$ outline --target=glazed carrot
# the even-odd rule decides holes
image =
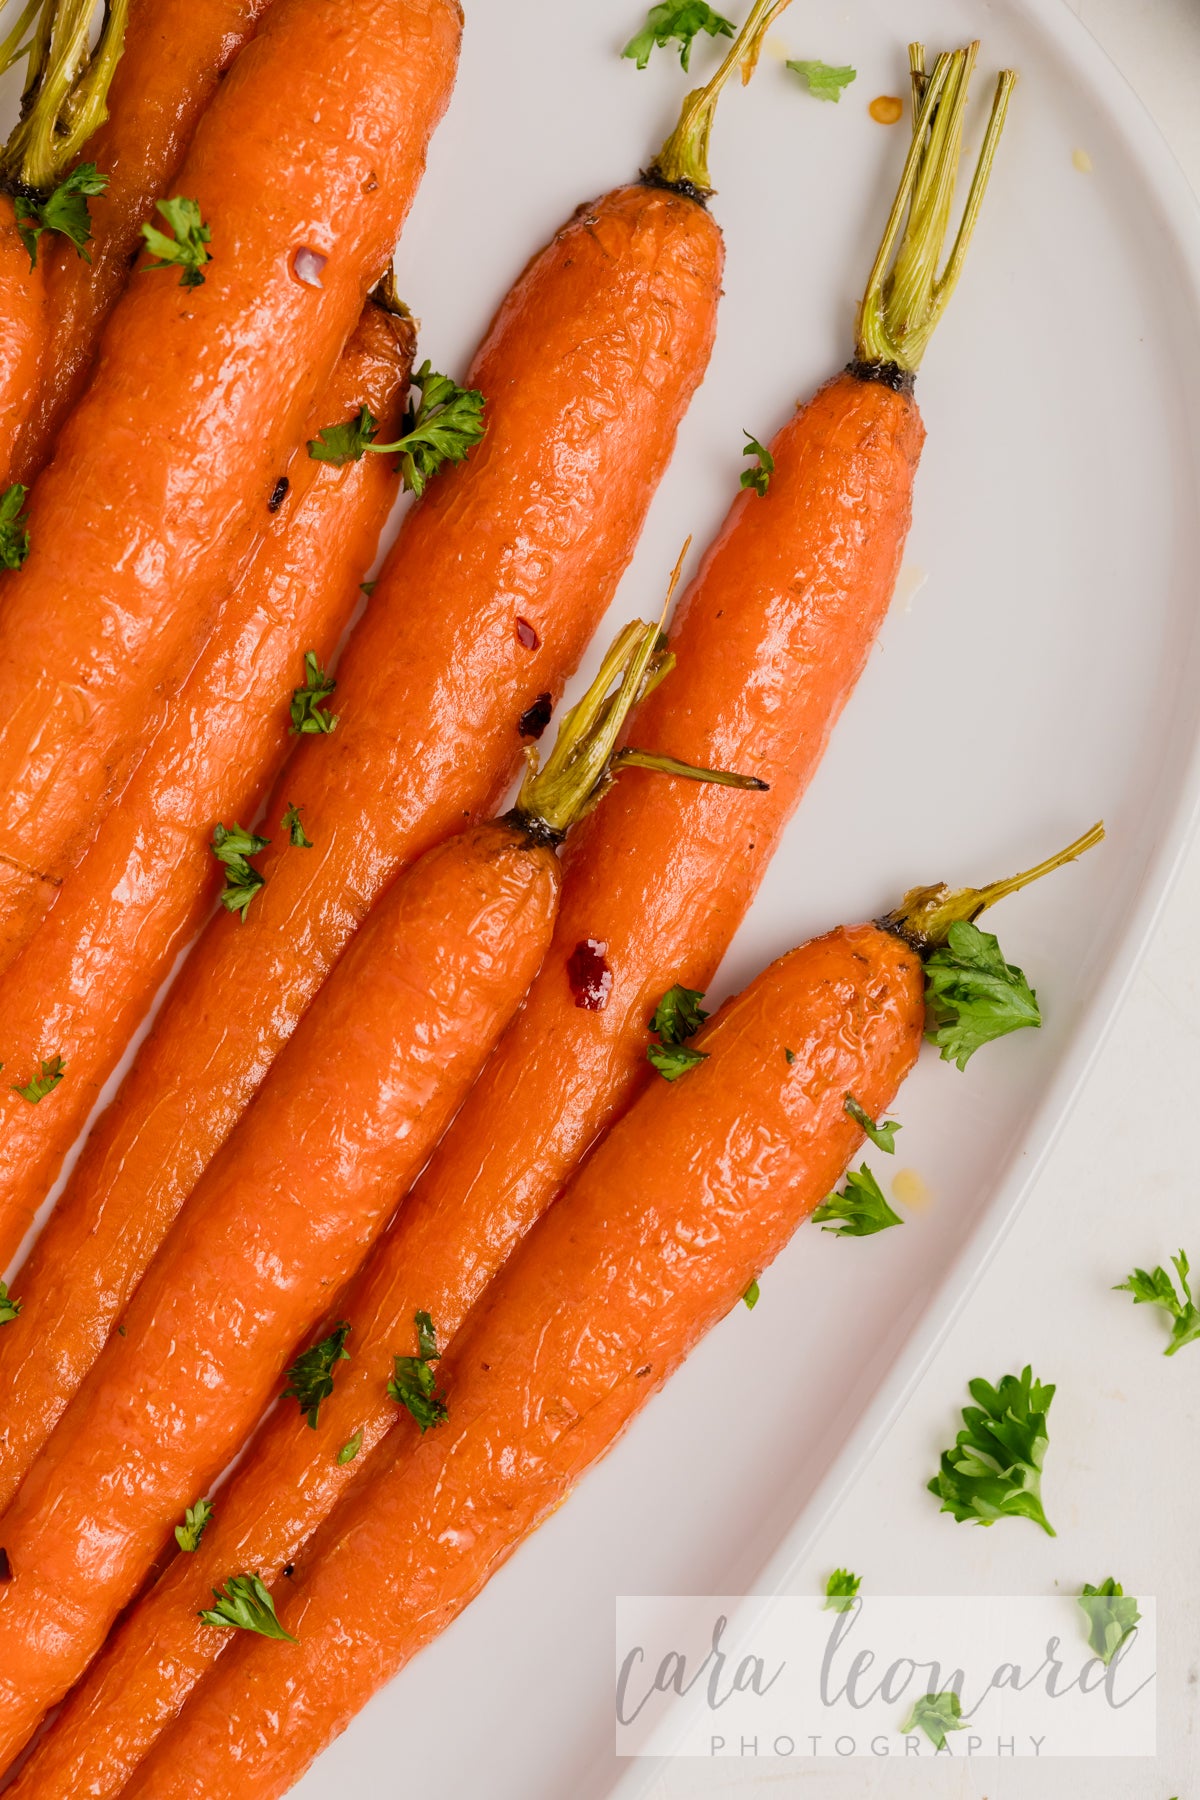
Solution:
[[[87,48],[92,8],[83,0],[29,0],[0,49],[0,71],[24,59],[26,68],[20,118],[0,153],[0,454],[0,489],[14,478],[27,479],[16,441],[33,410],[50,350],[50,311],[46,289],[47,250],[57,241],[86,269],[89,197],[99,187],[93,165],[83,165],[63,187],[61,180],[105,117],[106,95],[123,48],[128,0],[115,0],[106,8],[94,49]]]
[[[6,1262],[180,947],[200,924],[220,880],[209,842],[216,820],[253,819],[289,742],[289,704],[309,650],[327,662],[359,596],[358,581],[369,563],[398,486],[390,459],[374,458],[344,469],[303,459],[242,579],[221,608],[216,629],[161,734],[39,933],[4,977],[5,1005],[0,1024],[0,1063],[18,1080],[53,1053],[65,1063],[65,1079],[34,1106],[6,1083],[0,1088],[0,1263]],[[0,1335],[0,1513],[103,1343],[127,1293],[106,1256],[105,1222],[66,1205],[55,1213],[21,1271],[21,1330]],[[365,395],[377,418],[399,429],[414,342],[411,323],[373,298],[318,405],[318,418]],[[265,821],[264,832],[290,842],[281,814]]]
[[[290,1645],[203,1625],[231,1640],[228,1652],[121,1791],[126,1800],[258,1800],[283,1794],[376,1690],[451,1622],[530,1532],[557,1507],[703,1337],[731,1310],[836,1182],[863,1138],[846,1098],[877,1120],[887,1110],[929,1030],[923,960],[994,901],[1083,852],[1103,834],[1099,826],[1043,866],[985,889],[916,889],[886,922],[837,929],[780,958],[723,1007],[692,1041],[704,1058],[673,1084],[655,1080],[607,1136],[489,1291],[441,1370],[447,1419],[418,1438],[409,1428],[394,1432],[287,1579],[264,1571]],[[70,1791],[17,1782],[18,1800]]]
[[[200,125],[177,182],[211,234],[200,285],[188,285],[174,268],[143,267],[112,315],[95,375],[30,500],[30,556],[19,572],[5,574],[0,609],[0,958],[9,962],[40,913],[44,884],[61,878],[93,837],[164,703],[204,640],[214,579],[239,566],[317,393],[326,384],[366,296],[386,262],[420,178],[428,139],[449,98],[461,25],[457,0],[281,0],[228,76]],[[313,254],[327,258],[311,286]]]
[[[338,669],[336,732],[300,739],[267,814],[298,804],[317,847],[301,859],[276,841],[259,861],[267,881],[243,922],[217,917],[188,959],[119,1095],[92,1132],[63,1200],[64,1234],[81,1249],[72,1277],[106,1305],[93,1316],[97,1334],[109,1329],[184,1200],[232,1127],[367,908],[401,867],[500,799],[522,754],[518,723],[540,697],[558,692],[612,598],[712,346],[722,263],[720,234],[701,203],[667,185],[624,186],[577,214],[525,271],[501,307],[467,377],[487,398],[487,435],[466,463],[446,470],[408,515]],[[711,87],[695,134],[693,174],[700,175],[716,89]],[[779,8],[758,2],[754,17],[760,30]]]
[[[37,392],[16,451],[16,476],[27,485],[46,460],[62,422],[87,382],[104,323],[130,278],[130,260],[141,243],[140,229],[161,196],[175,192],[174,179],[196,125],[238,51],[253,33],[269,0],[130,0],[124,54],[108,89],[108,118],[89,138],[85,154],[107,178],[103,192],[90,200],[91,232],[86,263],[62,237],[44,238],[47,340]]]
[[[638,710],[635,741],[694,762],[752,770],[769,781],[769,791],[724,808],[720,796],[630,773],[580,828],[566,852],[566,876],[554,944],[521,1012],[344,1305],[356,1322],[356,1353],[315,1433],[297,1433],[287,1416],[268,1419],[252,1454],[240,1465],[198,1556],[176,1564],[126,1626],[111,1656],[72,1709],[90,1779],[97,1756],[119,1766],[123,1744],[141,1747],[223,1645],[191,1617],[221,1569],[287,1564],[356,1475],[359,1465],[338,1466],[335,1452],[361,1428],[365,1450],[381,1440],[396,1418],[383,1386],[399,1334],[410,1334],[414,1308],[427,1307],[451,1335],[519,1239],[560,1191],[579,1158],[647,1077],[647,1023],[662,992],[674,984],[706,987],[745,910],[861,669],[889,602],[903,548],[923,430],[906,382],[889,370],[861,367],[834,380],[796,414],[771,444],[776,466],[766,496],[741,495],[679,608],[671,639],[680,666]],[[570,970],[578,946],[601,943],[611,985],[599,1010],[580,1005]],[[953,137],[920,166],[933,171],[957,154]],[[124,1692],[137,1693],[137,1706],[118,1705]]]
[[[146,1575],[174,1518],[210,1483],[267,1405],[287,1357],[357,1265],[457,1108],[536,971],[550,938],[558,892],[557,844],[571,823],[626,762],[629,752],[613,755],[618,732],[636,696],[665,673],[659,625],[632,625],[622,632],[585,697],[566,717],[545,768],[531,767],[514,809],[496,822],[474,826],[429,852],[385,895],[339,963],[222,1155],[215,1159],[139,1287],[127,1312],[3,1518],[8,1579],[0,1585],[0,1765],[17,1751],[98,1650],[113,1619]],[[757,786],[754,779],[672,765],[670,772],[729,786]]]

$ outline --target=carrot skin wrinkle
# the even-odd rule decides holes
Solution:
[[[300,1642],[288,1659],[269,1657],[270,1645],[234,1644],[122,1791],[133,1800],[265,1800],[284,1793],[376,1690],[462,1610],[529,1532],[555,1509],[707,1332],[730,1312],[840,1175],[862,1135],[842,1104],[851,1088],[875,1116],[888,1107],[919,1052],[924,1016],[921,959],[891,935],[865,925],[833,932],[783,957],[719,1011],[695,1039],[708,1057],[678,1088],[654,1083],[610,1133],[491,1289],[445,1366],[449,1420],[424,1438],[396,1431],[276,1594],[281,1620]],[[793,1066],[778,1055],[781,1035],[797,1048]]]

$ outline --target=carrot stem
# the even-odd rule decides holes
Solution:
[[[895,199],[859,311],[856,352],[860,361],[891,363],[910,373],[916,370],[959,279],[982,204],[1017,77],[1013,71],[1002,71],[998,78],[989,121],[950,253],[940,274],[938,270],[951,221],[968,90],[979,47],[974,42],[962,50],[939,55],[931,73],[926,75],[923,45],[910,45],[909,55],[914,111],[914,131]]]
[[[926,954],[944,945],[953,924],[973,921],[987,908],[1071,862],[1101,842],[1105,835],[1103,823],[1099,821],[1087,832],[1060,851],[1019,874],[978,888],[951,889],[943,884],[909,890],[899,907],[879,921],[880,926],[900,936]]]
[[[2,174],[26,188],[45,195],[52,191],[97,127],[107,118],[107,93],[123,48],[129,0],[106,0],[100,34],[94,50],[89,46],[94,0],[31,0],[9,36],[0,47],[0,65],[5,66],[27,53],[27,77],[19,121],[0,156]],[[33,36],[27,44],[20,42],[26,28],[36,19]]]
[[[735,71],[740,71],[744,85],[753,75],[767,30],[791,0],[755,0],[750,13],[716,73],[706,85],[690,92],[684,102],[679,120],[652,165],[652,174],[671,185],[688,187],[704,198],[713,192],[709,179],[708,156],[712,127],[720,94]]]

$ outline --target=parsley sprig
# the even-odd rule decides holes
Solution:
[[[702,1007],[703,992],[675,984],[659,1000],[649,1026],[659,1037],[659,1043],[647,1046],[647,1059],[667,1081],[673,1081],[707,1058],[707,1054],[691,1048],[687,1042],[700,1028],[709,1015]]]
[[[223,907],[244,921],[248,909],[256,894],[265,884],[266,877],[247,859],[265,849],[271,840],[253,833],[236,823],[228,827],[219,822],[214,828],[210,846],[213,854],[225,868],[225,885],[219,897]]]
[[[432,1318],[427,1311],[417,1311],[414,1316],[418,1339],[418,1354],[414,1356],[395,1356],[394,1373],[387,1385],[388,1395],[398,1404],[405,1407],[416,1421],[422,1432],[441,1424],[449,1417],[443,1395],[435,1393],[435,1376],[432,1364],[440,1359]]]
[[[1142,1618],[1136,1598],[1124,1594],[1123,1587],[1110,1576],[1097,1586],[1085,1583],[1077,1602],[1088,1620],[1088,1643],[1095,1654],[1107,1666]]]
[[[339,721],[339,715],[325,711],[326,703],[336,688],[336,681],[320,668],[315,652],[308,650],[304,657],[304,682],[293,690],[290,706],[291,734],[313,735],[333,733]]]
[[[695,39],[702,31],[712,37],[734,37],[734,24],[718,13],[704,0],[664,0],[650,8],[645,24],[624,47],[622,56],[635,60],[638,69],[645,69],[655,48],[664,48],[674,42],[680,44],[680,62],[685,73],[689,70],[691,49]]]
[[[281,819],[281,829],[287,833],[293,847],[313,848],[313,842],[307,835],[302,820],[302,808],[290,802]]]
[[[847,1092],[844,1101],[844,1110],[860,1127],[872,1143],[883,1152],[890,1155],[895,1153],[895,1133],[902,1127],[895,1121],[876,1123],[867,1113],[852,1093]]]
[[[743,456],[752,456],[757,459],[756,464],[742,471],[739,484],[742,489],[752,490],[761,497],[766,495],[775,467],[775,461],[770,451],[748,432],[743,431],[747,441],[742,451]]]
[[[25,1084],[10,1084],[13,1090],[30,1104],[37,1104],[54,1090],[64,1078],[66,1067],[61,1054],[40,1061],[40,1073]]]
[[[80,163],[45,199],[22,195],[15,196],[13,203],[19,235],[30,257],[31,269],[36,268],[38,241],[43,232],[50,231],[66,236],[86,263],[92,261],[87,247],[92,235],[88,198],[103,194],[108,184],[109,176],[98,171],[95,162]]]
[[[362,1446],[364,1435],[364,1430],[360,1427],[337,1453],[336,1461],[339,1466],[344,1466],[354,1460],[358,1455]]]
[[[174,1527],[174,1533],[180,1552],[193,1553],[198,1549],[201,1538],[214,1513],[213,1503],[206,1499],[201,1499],[193,1506],[185,1509],[184,1524]]]
[[[11,570],[20,570],[29,553],[30,537],[27,528],[27,515],[22,511],[28,490],[21,483],[13,483],[0,496],[0,565]]]
[[[832,66],[820,60],[788,60],[785,66],[804,80],[811,95],[821,101],[839,102],[845,88],[856,79],[857,71],[851,66]]]
[[[901,1730],[908,1734],[920,1729],[939,1751],[945,1748],[947,1732],[965,1729],[960,1698],[957,1692],[949,1690],[934,1694],[926,1694],[917,1700]]]
[[[843,1613],[851,1610],[861,1587],[861,1577],[846,1569],[834,1569],[826,1583],[824,1610],[832,1610]]]
[[[1189,1278],[1190,1264],[1183,1248],[1171,1259],[1177,1273],[1181,1292],[1177,1291],[1170,1273],[1160,1265],[1151,1272],[1138,1267],[1113,1291],[1126,1291],[1133,1295],[1135,1304],[1152,1304],[1166,1311],[1173,1321],[1170,1338],[1164,1350],[1164,1355],[1172,1355],[1187,1344],[1200,1340],[1200,1310],[1194,1302]]]
[[[0,1279],[0,1325],[11,1323],[16,1320],[22,1309],[22,1303],[20,1299],[11,1295],[6,1283]]]
[[[419,406],[407,409],[402,436],[391,444],[375,442],[378,422],[365,404],[348,422],[321,429],[307,445],[310,457],[339,466],[360,459],[367,452],[399,455],[403,485],[418,498],[445,462],[460,464],[485,434],[484,397],[479,391],[462,388],[448,377],[433,370],[427,359],[412,379],[422,392]]]
[[[169,237],[152,224],[144,222],[140,231],[148,248],[157,259],[146,264],[145,271],[171,267],[180,268],[180,285],[189,288],[205,283],[203,268],[212,258],[207,246],[211,239],[210,229],[203,221],[198,202],[193,199],[177,196],[155,202],[156,210],[166,220],[175,236]]]
[[[221,1589],[212,1589],[216,1604],[213,1608],[200,1611],[198,1616],[206,1625],[247,1630],[269,1638],[294,1644],[299,1641],[285,1630],[279,1621],[271,1594],[257,1575],[252,1573],[230,1577]]]
[[[831,1194],[813,1212],[813,1219],[826,1231],[845,1237],[865,1237],[903,1223],[902,1219],[891,1207],[866,1163],[847,1174],[845,1189]]]
[[[949,927],[946,946],[935,950],[926,960],[926,1037],[939,1046],[943,1060],[954,1061],[961,1071],[981,1046],[1018,1029],[1041,1026],[1041,1015],[1035,994],[1021,969],[1004,962],[996,937],[960,920]]]
[[[351,1330],[350,1322],[344,1320],[338,1322],[331,1333],[297,1357],[287,1371],[288,1385],[283,1392],[283,1398],[294,1397],[310,1427],[316,1430],[321,1404],[332,1395],[334,1387],[333,1371],[338,1361],[350,1359],[350,1352],[346,1347],[346,1340]]]
[[[1002,1517],[1025,1517],[1036,1523],[1050,1536],[1056,1535],[1043,1512],[1040,1482],[1048,1443],[1047,1416],[1056,1388],[1034,1381],[1029,1364],[1019,1376],[1004,1375],[996,1387],[979,1378],[968,1384],[975,1405],[963,1409],[964,1428],[958,1433],[954,1447],[943,1453],[939,1472],[927,1486],[942,1501],[941,1510],[952,1513],[956,1520],[989,1526]]]

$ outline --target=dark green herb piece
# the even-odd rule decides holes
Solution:
[[[750,1282],[742,1297],[746,1308],[752,1311],[760,1299],[760,1286],[757,1278]]]
[[[311,459],[340,466],[352,461],[358,462],[372,443],[379,424],[367,406],[363,405],[352,419],[343,423],[320,429],[316,439],[308,441],[307,448]]]
[[[1048,1441],[1047,1416],[1056,1388],[1034,1381],[1029,1364],[1019,1376],[1005,1375],[996,1387],[979,1378],[968,1384],[975,1405],[963,1409],[964,1428],[958,1433],[954,1447],[942,1454],[940,1471],[927,1486],[941,1501],[941,1510],[952,1513],[956,1520],[990,1526],[999,1518],[1029,1518],[1051,1536],[1056,1535],[1044,1513],[1041,1497],[1041,1480]]]
[[[418,1354],[414,1356],[395,1356],[394,1361],[394,1374],[387,1387],[388,1396],[409,1411],[423,1432],[444,1422],[449,1415],[443,1396],[435,1393],[435,1377],[432,1365],[439,1357],[432,1318],[428,1312],[418,1311],[414,1316],[418,1337]]]
[[[290,704],[291,733],[308,735],[329,734],[335,729],[339,721],[339,715],[327,713],[323,708],[337,686],[336,681],[322,670],[314,652],[309,650],[304,655],[304,683],[294,690]]]
[[[655,48],[664,48],[673,42],[680,44],[680,59],[683,70],[688,72],[693,41],[702,31],[713,37],[732,37],[736,31],[733,23],[718,13],[704,0],[664,0],[650,8],[644,25],[625,46],[622,55],[636,61],[638,69],[645,69]]]
[[[1085,1583],[1078,1601],[1088,1621],[1088,1644],[1106,1667],[1142,1618],[1135,1597],[1125,1595],[1122,1585],[1109,1576],[1098,1587]]]
[[[44,231],[56,232],[68,238],[84,261],[90,263],[91,259],[86,247],[92,236],[88,198],[103,193],[109,182],[108,175],[99,173],[94,162],[80,163],[45,199],[18,194],[13,201],[19,235],[30,257],[31,269],[36,267],[38,240]]]
[[[185,1553],[193,1553],[197,1550],[202,1536],[213,1515],[213,1504],[206,1499],[201,1499],[195,1506],[186,1508],[184,1523],[174,1528],[174,1534],[180,1550]]]
[[[354,1460],[361,1450],[364,1434],[361,1427],[338,1452],[336,1460],[339,1466],[343,1466]]]
[[[1185,1345],[1200,1339],[1200,1310],[1194,1302],[1189,1281],[1190,1264],[1183,1248],[1171,1259],[1178,1275],[1181,1293],[1177,1292],[1171,1276],[1161,1265],[1150,1272],[1137,1267],[1114,1291],[1127,1291],[1133,1295],[1135,1304],[1151,1304],[1162,1308],[1173,1320],[1170,1338],[1164,1350],[1164,1355],[1172,1355]]]
[[[313,848],[313,842],[305,832],[301,816],[302,809],[289,802],[281,821],[281,829],[288,833],[292,846],[296,847]]]
[[[747,440],[742,455],[757,457],[757,465],[743,470],[740,479],[740,488],[751,489],[761,497],[766,495],[775,466],[773,455],[748,432],[743,432]]]
[[[904,1223],[887,1201],[869,1167],[864,1163],[857,1172],[848,1172],[845,1188],[828,1196],[814,1211],[813,1218],[825,1230],[840,1236],[865,1237]]]
[[[412,381],[421,391],[420,405],[407,411],[402,437],[386,445],[375,441],[378,423],[365,405],[347,422],[322,429],[307,445],[310,457],[337,465],[360,460],[364,453],[398,454],[404,486],[418,497],[445,462],[461,463],[485,432],[483,395],[477,390],[465,390],[448,377],[433,370],[427,359]]]
[[[149,250],[159,259],[145,265],[146,270],[173,267],[180,268],[180,285],[189,288],[202,285],[206,278],[202,271],[212,256],[207,247],[211,237],[210,229],[202,220],[199,205],[195,200],[178,196],[156,202],[156,210],[171,227],[175,236],[169,237],[148,222],[140,227]]]
[[[708,1053],[700,1052],[686,1045],[670,1044],[652,1044],[647,1047],[646,1057],[665,1079],[673,1082],[707,1058]]]
[[[657,1005],[650,1027],[659,1037],[663,1044],[681,1044],[696,1033],[709,1015],[700,1004],[704,998],[703,992],[676,985],[665,992]]]
[[[285,1630],[278,1620],[272,1596],[256,1574],[231,1576],[222,1589],[213,1589],[215,1608],[200,1611],[198,1616],[207,1625],[247,1630],[272,1639],[294,1643],[299,1641]]]
[[[300,1355],[287,1371],[289,1385],[283,1391],[283,1398],[294,1397],[312,1429],[317,1429],[320,1405],[333,1394],[333,1369],[340,1360],[350,1360],[350,1352],[344,1347],[351,1328],[349,1322],[343,1320],[336,1325],[331,1333]]]
[[[219,822],[214,828],[210,849],[226,870],[225,885],[219,897],[223,907],[243,920],[254,897],[265,884],[265,876],[247,860],[268,846],[270,840],[248,831],[237,823],[228,827]]]
[[[877,1124],[850,1092],[845,1095],[844,1108],[847,1113],[860,1127],[872,1143],[884,1153],[891,1154],[895,1152],[895,1133],[901,1128],[898,1122],[893,1121]]]
[[[20,1299],[11,1295],[6,1283],[0,1280],[0,1326],[17,1320],[22,1308],[22,1303]]]
[[[40,1074],[31,1079],[26,1085],[11,1084],[13,1090],[29,1103],[36,1104],[54,1090],[64,1077],[67,1068],[60,1054],[40,1062]]]
[[[933,952],[926,961],[926,1037],[939,1046],[943,1060],[953,1060],[961,1070],[980,1046],[1018,1029],[1041,1026],[1041,1017],[1035,994],[1020,969],[1003,961],[996,937],[960,920],[949,927],[946,946]]]
[[[855,1598],[858,1594],[861,1586],[861,1577],[845,1569],[835,1569],[829,1577],[826,1586],[826,1597],[824,1609],[843,1613],[852,1609]]]
[[[0,497],[0,565],[11,570],[19,570],[29,554],[30,538],[27,527],[27,516],[22,510],[28,489],[20,483],[13,483]]]

